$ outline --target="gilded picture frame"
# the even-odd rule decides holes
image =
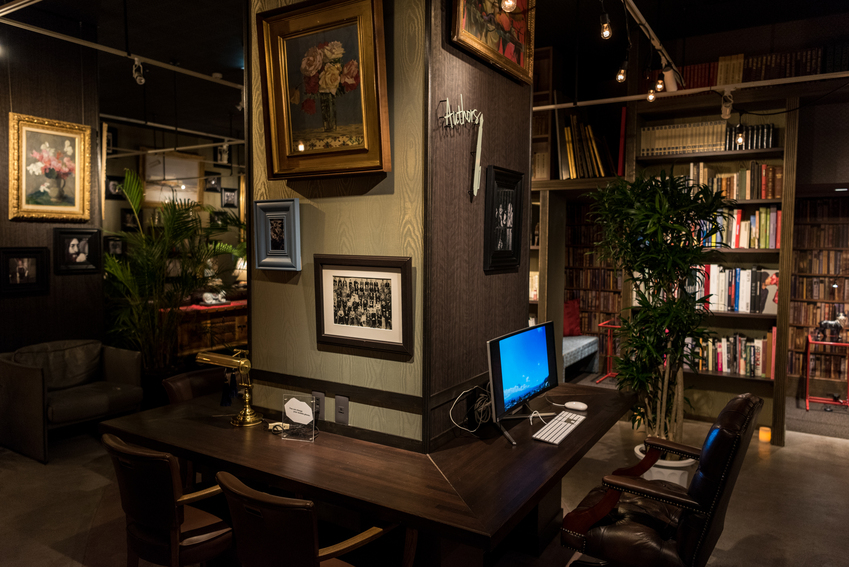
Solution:
[[[268,180],[391,171],[382,5],[382,0],[331,0],[320,3],[299,4],[257,14],[257,20],[266,143]]]
[[[533,63],[535,0],[517,0],[515,9],[509,13],[502,10],[500,0],[454,0],[452,19],[452,40],[461,47],[480,57],[509,75],[531,85],[533,78]]]
[[[91,127],[84,125],[47,119],[9,112],[9,219],[72,221],[88,221],[90,217],[91,179]]]

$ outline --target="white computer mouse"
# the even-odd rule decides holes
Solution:
[[[575,401],[570,401],[563,405],[566,409],[578,411],[585,411],[588,407],[586,403]]]

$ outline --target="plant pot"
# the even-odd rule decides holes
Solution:
[[[693,467],[696,463],[695,459],[689,458],[675,461],[660,459],[642,477],[648,480],[662,480],[674,483],[684,487],[688,487]],[[634,448],[635,455],[642,460],[645,456],[645,448],[642,443]]]

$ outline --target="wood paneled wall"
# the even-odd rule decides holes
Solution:
[[[0,158],[0,247],[48,247],[51,255],[49,295],[15,298],[0,298],[0,312],[4,323],[0,328],[0,352],[12,351],[22,346],[52,340],[83,338],[103,338],[103,309],[102,278],[101,274],[61,276],[53,275],[53,228],[58,227],[100,228],[101,213],[99,193],[97,64],[97,55],[91,50],[4,25],[0,31],[3,52],[0,60]],[[88,125],[92,127],[91,199],[90,220],[85,223],[63,223],[9,220],[8,151],[9,112]],[[92,27],[64,20],[46,23],[42,18],[37,24],[67,34],[93,41],[97,38]]]
[[[446,394],[472,381],[481,382],[481,374],[488,372],[486,341],[528,325],[528,242],[530,222],[530,132],[531,86],[512,79],[450,42],[452,0],[433,0],[431,4],[428,103],[427,107],[428,169],[425,244],[426,256],[425,295],[425,351],[424,386],[428,403],[425,420],[425,438],[431,441],[453,428],[445,408]],[[472,180],[477,127],[473,125],[452,129],[443,128],[439,120],[442,99],[450,99],[453,109],[459,102],[462,93],[465,109],[478,109],[484,117],[481,165],[484,173],[489,164],[525,173],[521,260],[518,272],[488,275],[483,272],[484,234],[485,175],[482,173],[481,189],[473,200],[468,193]]]

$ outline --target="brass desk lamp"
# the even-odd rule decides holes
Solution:
[[[250,361],[242,356],[249,352],[237,350],[233,357],[221,354],[206,352],[197,353],[196,362],[231,368],[238,369],[237,384],[245,388],[244,399],[244,407],[236,416],[231,419],[231,424],[235,426],[253,426],[262,423],[263,414],[256,412],[251,406],[251,397],[252,385],[249,376],[251,365]]]

